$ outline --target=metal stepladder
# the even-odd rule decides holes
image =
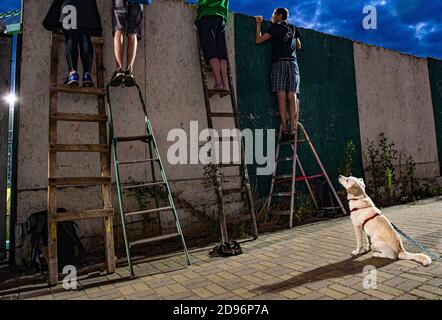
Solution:
[[[230,59],[228,59],[228,68],[229,88],[228,92],[210,89],[208,87],[208,78],[207,73],[212,71],[210,66],[206,63],[200,43],[198,31],[196,32],[200,59],[200,63],[204,94],[206,112],[208,128],[213,129],[214,118],[233,118],[236,129],[240,130],[240,123],[238,113],[238,109],[235,91],[231,69]],[[215,186],[218,208],[218,214],[220,222],[222,241],[226,242],[230,240],[228,234],[225,212],[222,183],[220,167],[239,167],[240,171],[241,181],[240,191],[243,199],[246,199],[250,215],[251,229],[252,235],[255,240],[258,238],[258,229],[254,203],[252,195],[250,180],[246,162],[244,141],[240,137],[241,141],[240,145],[241,151],[241,164],[226,164],[214,165],[215,171]],[[216,95],[225,96],[230,96],[232,111],[231,113],[212,112],[210,99]]]
[[[346,211],[319,157],[314,147],[313,143],[303,125],[297,121],[297,129],[294,134],[294,139],[287,141],[281,141],[282,130],[280,130],[279,140],[276,151],[276,163],[274,172],[272,176],[271,186],[267,206],[267,215],[289,215],[289,228],[293,227],[295,204],[295,198],[297,194],[296,183],[304,181],[310,196],[317,210],[341,210],[345,216]],[[338,205],[337,207],[326,207],[320,208],[310,181],[321,178],[325,178],[333,197]],[[310,149],[321,171],[319,174],[307,176],[298,154],[298,144],[307,142]],[[273,198],[290,198],[290,208],[286,210],[272,210]],[[278,164],[284,162],[292,162],[292,172],[288,174],[277,175],[278,168]],[[281,146],[291,146],[292,157],[284,157],[280,158],[281,150]],[[274,193],[275,189],[288,183],[290,192],[284,191],[285,192],[278,191]],[[298,166],[301,175],[296,175]],[[300,139],[300,133],[302,136]]]
[[[132,247],[173,238],[180,238],[188,265],[191,264],[190,258],[182,231],[172,195],[160,155],[158,147],[153,131],[152,125],[148,115],[144,98],[140,87],[136,84],[144,116],[145,127],[146,131],[146,135],[124,137],[116,136],[114,131],[110,93],[110,83],[106,89],[107,95],[109,118],[110,140],[114,162],[115,169],[119,207],[126,253],[128,261],[131,277],[135,277],[131,252]],[[167,211],[172,212],[175,220],[177,232],[143,239],[131,242],[129,238],[127,227],[127,217],[158,213]],[[134,212],[126,212],[124,207],[123,198],[123,191],[136,188],[154,188],[156,208]],[[153,181],[148,183],[122,186],[120,175],[120,166],[138,164],[141,163],[150,163],[150,167]],[[148,159],[120,161],[118,158],[117,145],[122,142],[141,142],[148,145],[149,155]],[[167,195],[168,206],[160,207],[157,199],[156,192],[156,187],[164,187]],[[161,181],[156,181],[155,164],[159,167],[161,177]]]
[[[114,250],[113,223],[114,210],[112,206],[110,164],[110,151],[107,134],[107,119],[105,103],[106,92],[104,86],[103,47],[104,43],[102,38],[93,37],[92,41],[96,52],[97,88],[89,88],[58,85],[58,53],[61,41],[65,41],[63,37],[54,33],[52,37],[51,54],[51,69],[49,127],[48,181],[48,279],[49,285],[56,285],[58,281],[57,229],[57,223],[66,221],[103,218],[104,228],[105,263],[97,265],[97,269],[104,269],[109,273],[115,272],[116,262]],[[81,212],[57,213],[57,189],[68,187],[77,187],[80,186],[101,186],[101,191],[103,208]],[[57,177],[57,153],[72,153],[74,152],[87,153],[100,153],[100,159],[101,177]],[[57,122],[98,123],[99,131],[99,144],[57,144]],[[90,95],[97,97],[98,114],[67,113],[58,111],[58,93]]]

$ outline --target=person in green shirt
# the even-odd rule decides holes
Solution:
[[[229,0],[199,0],[199,5],[197,21],[196,23],[198,30],[201,45],[206,62],[211,66],[215,81],[215,85],[213,89],[222,92],[228,91],[228,58],[226,36],[226,24],[228,17],[228,12]]]

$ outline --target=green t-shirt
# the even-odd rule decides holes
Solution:
[[[228,14],[229,0],[199,0],[199,3],[198,16],[197,20],[200,20],[202,17],[207,16],[217,15],[223,17],[226,22],[228,19]]]

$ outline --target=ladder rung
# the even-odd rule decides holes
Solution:
[[[129,243],[130,248],[131,247],[148,243],[164,240],[174,238],[181,236],[180,233],[172,233],[170,234],[162,235],[150,238],[144,239]]]
[[[48,178],[48,183],[49,185],[54,187],[69,186],[80,186],[97,185],[101,185],[111,183],[111,177],[65,177],[61,178],[55,177],[53,178]]]
[[[222,118],[234,118],[235,116],[235,114],[233,113],[215,113],[213,112],[209,114],[213,117]]]
[[[139,135],[141,136],[136,136],[118,137],[114,137],[114,140],[117,142],[130,142],[134,141],[149,142],[152,138],[152,136],[150,135]]]
[[[113,216],[114,214],[114,209],[110,208],[111,209],[107,209],[87,210],[87,211],[71,213],[72,212],[64,213],[58,213],[55,217],[55,221],[59,222],[80,220],[91,219],[106,217]]]
[[[288,157],[286,158],[282,158],[277,160],[277,162],[292,161],[294,161],[294,158],[292,157]]]
[[[339,210],[342,208],[340,207],[323,207],[319,209],[323,210]]]
[[[135,185],[125,186],[121,187],[122,190],[131,189],[133,189],[145,187],[151,187],[160,185],[164,185],[166,183],[163,181],[159,182],[150,183]]]
[[[273,215],[290,215],[290,211],[269,211],[268,214]]]
[[[212,97],[216,95],[220,95],[222,97],[229,95],[230,95],[230,91],[229,90],[215,89],[209,89],[208,91],[209,97]]]
[[[301,181],[317,179],[325,176],[326,175],[322,173],[320,174],[309,176],[300,176],[296,178],[296,181]]]
[[[290,179],[292,179],[292,175],[288,174],[287,175],[283,175],[277,176],[276,175],[275,180]]]
[[[50,145],[50,151],[53,152],[96,152],[105,153],[109,151],[109,145],[105,144],[56,144],[54,145]]]
[[[124,165],[133,164],[142,163],[158,161],[160,160],[157,158],[153,159],[146,159],[140,160],[124,161],[118,161],[117,164],[120,165]]]
[[[168,207],[157,208],[153,209],[140,211],[128,213],[125,214],[125,216],[130,216],[146,214],[154,213],[159,212],[165,211],[172,210],[172,207],[168,206]]]
[[[274,193],[273,192],[272,197],[290,197],[295,194],[297,193],[295,192],[282,192],[278,193]]]
[[[50,116],[51,120],[62,121],[83,122],[107,122],[108,118],[107,115],[84,114],[73,113],[55,113]]]
[[[99,88],[91,88],[78,86],[58,85],[52,85],[51,90],[51,92],[60,92],[69,93],[84,94],[89,95],[104,96],[107,94],[106,93],[105,89]]]

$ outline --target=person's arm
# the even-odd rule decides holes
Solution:
[[[300,33],[299,29],[296,28],[295,34],[296,40],[296,48],[297,50],[301,50],[302,49],[302,45],[300,39]]]
[[[268,33],[265,33],[263,35],[261,29],[263,21],[263,17],[261,16],[257,16],[256,19],[256,44],[261,44],[269,40],[272,36]]]

